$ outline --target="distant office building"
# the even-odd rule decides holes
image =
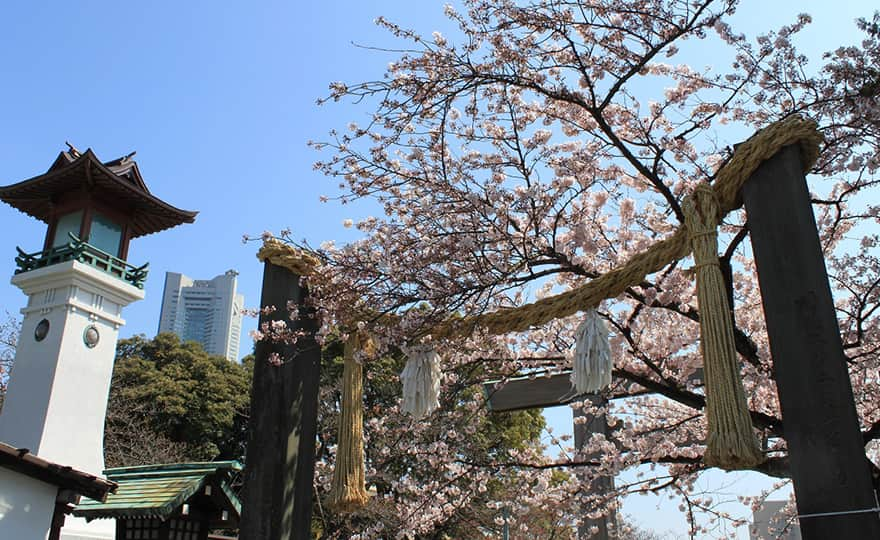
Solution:
[[[179,273],[167,272],[165,282],[159,327],[159,332],[174,332],[184,341],[195,341],[201,343],[208,353],[227,357],[231,362],[238,359],[240,339],[242,311],[244,303],[244,296],[237,293],[237,272],[231,270],[210,280],[194,280]]]
[[[750,527],[750,540],[801,540],[800,530],[797,521],[785,515],[783,511],[788,502],[785,501],[765,501],[760,509],[753,513],[753,523]]]

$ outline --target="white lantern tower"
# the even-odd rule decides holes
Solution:
[[[130,239],[194,221],[196,213],[177,209],[150,194],[131,155],[103,164],[90,149],[82,154],[73,148],[61,153],[46,173],[0,189],[0,200],[49,225],[42,250],[29,254],[19,249],[16,274],[11,281],[28,296],[16,354],[0,419],[0,441],[27,450],[41,458],[99,476],[104,472],[103,435],[107,401],[123,307],[144,297],[143,284],[147,274],[147,264],[135,268],[126,261]],[[102,536],[80,536],[62,531],[62,538],[97,538]]]

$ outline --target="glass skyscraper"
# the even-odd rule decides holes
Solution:
[[[230,270],[209,280],[194,280],[180,273],[167,272],[166,276],[160,317],[159,332],[174,332],[184,341],[195,341],[201,343],[208,353],[223,356],[234,361],[238,359],[241,329],[242,310],[244,305],[244,296],[237,293],[237,272]]]

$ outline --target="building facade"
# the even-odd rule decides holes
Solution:
[[[167,272],[160,315],[159,332],[173,332],[184,341],[195,341],[200,343],[209,354],[224,356],[231,361],[238,360],[240,341],[242,312],[245,298],[237,292],[237,272],[230,270],[209,280],[195,280],[179,273]]]

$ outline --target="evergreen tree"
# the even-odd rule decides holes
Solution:
[[[119,341],[111,387],[105,436],[105,451],[108,467],[167,461],[226,459],[241,459],[244,453],[251,373],[245,364],[232,363],[222,356],[210,356],[197,342],[181,342],[175,334],[163,333],[150,340],[141,335]]]

